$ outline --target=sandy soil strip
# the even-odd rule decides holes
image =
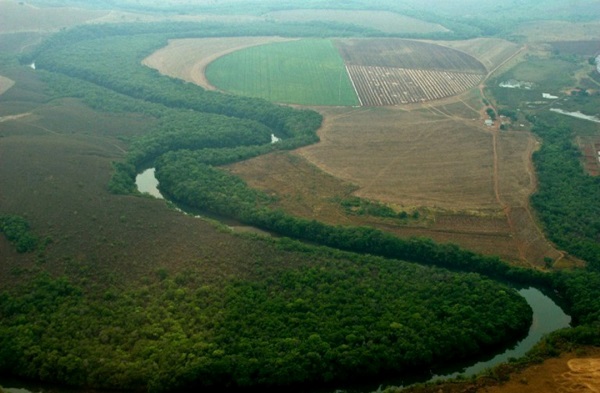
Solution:
[[[31,115],[30,111],[26,113],[19,114],[15,115],[12,115],[8,116],[0,117],[0,123],[12,120],[17,120],[17,119],[25,117]]]
[[[14,81],[6,77],[2,76],[0,76],[0,95],[4,93],[10,89],[15,83]]]
[[[157,70],[162,74],[194,83],[208,90],[217,90],[206,79],[204,71],[209,64],[218,58],[232,52],[249,47],[275,42],[289,41],[289,38],[275,37],[226,37],[222,38],[178,39],[169,41],[168,45],[143,60],[142,64]]]

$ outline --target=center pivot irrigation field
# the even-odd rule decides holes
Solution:
[[[310,105],[340,105],[347,106],[358,105],[359,103],[342,61],[331,40],[300,40],[252,47],[231,53],[216,60],[206,68],[206,75],[211,84],[223,90],[233,93],[263,98],[277,102]]]
[[[352,40],[304,40],[253,47],[238,51],[218,59],[207,68],[207,78],[214,85],[223,90],[238,94],[260,97],[273,101],[309,105],[343,105],[386,106],[434,100],[458,94],[478,84],[487,71],[479,61],[467,54],[450,48],[423,42],[395,39],[356,39]]]

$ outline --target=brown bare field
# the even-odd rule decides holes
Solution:
[[[600,350],[596,348],[588,348],[589,355],[585,357],[571,353],[564,354],[557,358],[548,359],[541,364],[532,366],[523,371],[511,376],[509,381],[499,386],[483,388],[481,392],[494,393],[515,393],[519,392],[546,393],[600,393]]]
[[[347,68],[362,105],[371,106],[382,106],[403,104],[434,100],[458,94],[478,84],[482,77],[478,74],[397,68],[368,66],[351,66]]]
[[[360,187],[359,195],[403,206],[425,206],[442,209],[463,210],[497,209],[493,187],[493,159],[490,148],[491,136],[477,121],[457,123],[434,109],[417,109],[409,110],[382,108],[365,108],[357,110],[340,109],[322,110],[326,118],[320,133],[321,143],[301,149],[302,156],[335,176],[356,184]]]
[[[69,27],[89,21],[106,15],[109,11],[94,10],[64,7],[57,7],[39,8],[23,2],[19,2],[11,0],[0,0],[0,33],[32,31],[53,31],[65,27]]]
[[[435,43],[464,52],[472,56],[481,62],[485,67],[489,71],[493,70],[513,55],[520,49],[519,45],[502,39],[492,38],[475,38],[475,39],[456,41],[436,41]]]
[[[457,381],[404,388],[390,388],[389,392],[428,393],[463,393],[470,392],[493,393],[600,393],[600,347],[582,347],[573,352],[564,353],[557,357],[547,359],[540,363],[532,364],[519,371],[510,372],[512,367],[501,367],[499,371],[506,380],[499,381],[498,378],[482,376],[473,381]]]
[[[267,19],[289,22],[329,21],[352,24],[372,28],[387,33],[422,33],[445,32],[450,31],[441,25],[427,22],[388,11],[341,10],[329,10],[323,9],[313,10],[308,9],[304,10],[291,10],[271,12],[264,15]]]
[[[595,176],[600,176],[600,138],[596,137],[580,137],[577,141],[580,148],[583,154],[583,163],[586,170],[590,175]]]
[[[148,67],[156,69],[162,74],[194,83],[206,89],[212,90],[216,89],[207,80],[204,73],[206,66],[219,57],[240,49],[273,42],[282,42],[290,39],[276,37],[226,37],[220,38],[181,39],[170,40],[168,45],[144,59],[142,63]]]
[[[600,39],[600,22],[576,22],[554,21],[539,21],[526,23],[517,28],[514,34],[519,36],[523,36],[527,41],[534,42],[567,41],[581,41],[596,40]]]
[[[334,41],[342,57],[348,65],[372,66],[447,71],[465,73],[486,74],[485,67],[475,58],[465,53],[446,47],[426,42],[400,39],[342,39]]]
[[[530,157],[539,144],[527,131],[500,132],[496,128],[484,126],[480,118],[481,98],[476,89],[459,96],[445,99],[432,104],[416,104],[393,108],[318,108],[326,119],[320,131],[321,143],[297,150],[298,158],[288,154],[273,154],[233,165],[231,169],[254,186],[280,197],[279,207],[307,218],[315,218],[335,224],[370,225],[403,236],[425,236],[441,242],[453,242],[475,251],[498,255],[517,264],[542,267],[546,256],[558,262],[555,266],[572,266],[579,261],[567,258],[547,241],[530,210],[528,200],[537,185]],[[352,195],[383,202],[397,210],[412,211],[417,208],[422,214],[421,220],[402,222],[346,214],[334,200]]]

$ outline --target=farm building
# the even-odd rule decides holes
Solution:
[[[489,119],[485,120],[485,125],[487,126],[491,126],[489,127],[493,126],[494,122],[492,121],[494,120]]]

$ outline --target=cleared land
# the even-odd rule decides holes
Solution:
[[[525,23],[515,30],[514,35],[524,37],[530,42],[565,41],[570,40],[574,41],[585,40],[596,40],[600,39],[600,22],[577,22],[555,21],[537,21],[533,22]]]
[[[437,44],[458,50],[468,54],[480,61],[488,71],[492,71],[520,50],[520,46],[514,43],[505,40],[493,38],[477,38],[475,39],[459,41],[436,41]]]
[[[348,66],[348,70],[360,99],[362,105],[371,106],[382,106],[403,104],[434,100],[458,94],[476,85],[481,79],[481,75],[465,73],[384,67],[362,66]]]
[[[427,103],[406,104],[396,108],[363,107],[359,108],[318,108],[326,119],[320,133],[321,143],[299,150],[300,157],[270,155],[234,165],[231,169],[256,187],[278,195],[283,209],[308,218],[318,218],[327,222],[372,225],[403,236],[427,236],[439,241],[456,243],[479,252],[499,255],[515,262],[543,265],[543,257],[562,259],[561,254],[548,243],[536,224],[528,207],[528,198],[535,188],[535,177],[531,163],[531,154],[537,147],[534,138],[527,132],[499,132],[494,128],[483,126],[482,98],[478,90],[474,90],[435,101],[435,105]],[[503,63],[520,48],[503,40],[479,40],[453,43],[457,50],[429,44],[413,45],[414,41],[387,39],[380,45],[388,45],[387,61],[402,61],[406,64],[417,64],[425,55],[409,56],[420,48],[429,51],[429,67],[457,67],[466,63],[471,71],[488,72],[480,62],[459,50],[472,47],[471,53],[494,68]],[[383,202],[398,211],[420,211],[421,219],[402,223],[370,217],[349,216],[340,206],[338,199],[354,195]],[[176,41],[171,43],[172,52],[162,52],[164,58],[173,57],[186,65],[176,72],[176,63],[164,63],[172,74],[190,77],[193,61],[188,64],[185,58],[190,55],[192,41],[181,41],[178,51]],[[355,57],[360,58],[360,51],[369,40],[344,40],[347,48],[352,44]],[[236,45],[235,40],[225,41],[219,39],[218,48],[207,56],[218,56],[219,51],[228,51],[227,45]],[[431,59],[434,53],[447,53],[446,64],[443,58]],[[472,73],[479,79],[484,74]],[[486,56],[488,48],[494,52]],[[408,44],[403,51],[401,44]],[[362,61],[367,62],[366,53]]]
[[[252,47],[237,51],[217,59],[206,68],[206,75],[210,83],[227,92],[262,98],[277,102],[308,105],[358,105],[358,100],[347,74],[342,60],[330,40],[300,40]]]
[[[276,37],[224,37],[222,38],[197,38],[170,40],[167,46],[155,52],[143,60],[143,64],[160,72],[165,75],[194,83],[206,89],[212,90],[216,89],[207,80],[205,74],[206,67],[213,61],[222,56],[244,48],[275,42],[287,41],[288,39]]]
[[[479,61],[467,54],[448,48],[426,42],[392,39],[356,40],[338,40],[336,44],[347,65],[348,70],[362,105],[373,106],[382,106],[403,104],[434,100],[458,94],[475,86],[481,81],[486,69]]]
[[[500,386],[488,387],[484,391],[490,393],[514,393],[526,391],[530,392],[561,393],[595,393],[600,392],[600,351],[596,348],[588,348],[589,355],[585,357],[571,353],[562,355],[558,358],[549,359],[538,365],[530,367],[521,372],[511,376],[510,380]]]
[[[297,10],[270,12],[264,15],[267,19],[272,19],[280,21],[291,22],[328,21],[332,22],[352,24],[375,29],[387,33],[423,33],[446,32],[450,31],[441,25],[427,22],[418,19],[387,11],[341,10]]]
[[[3,76],[0,76],[0,95],[7,91],[8,90],[14,85],[14,81],[10,79]]]
[[[95,10],[61,7],[39,8],[26,3],[8,0],[0,0],[0,33],[35,31],[42,31],[57,30],[64,27],[68,27],[83,23],[108,14],[108,11]]]
[[[336,41],[336,45],[345,61],[348,65],[373,66],[428,70],[449,71],[465,73],[485,74],[485,67],[475,58],[464,53],[442,46],[420,41],[397,39],[345,39]]]
[[[393,39],[333,40],[345,63],[333,51],[332,40],[305,40],[254,47],[234,52],[216,60],[208,66],[196,66],[206,68],[207,79],[214,85],[228,92],[259,97],[279,102],[309,105],[355,105],[382,106],[403,104],[434,100],[458,94],[478,84],[486,72],[485,67],[472,56],[453,49],[424,42]],[[358,96],[359,102],[355,98],[354,90]],[[348,74],[353,82],[348,82]]]
[[[577,139],[580,148],[583,153],[583,162],[586,170],[590,175],[595,176],[600,176],[600,137],[581,137]]]

